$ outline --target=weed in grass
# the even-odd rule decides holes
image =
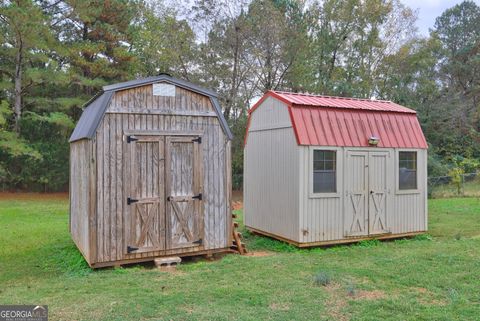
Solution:
[[[326,286],[330,284],[331,282],[331,277],[328,273],[324,271],[319,271],[314,277],[314,282],[316,286]]]
[[[448,288],[447,292],[448,294],[448,296],[452,302],[458,301],[456,300],[459,298],[459,294],[457,290],[453,288]]]
[[[346,291],[347,289],[347,295],[351,297],[354,297],[355,296],[357,292],[356,285],[353,283],[349,283],[347,286]]]
[[[457,240],[461,240],[462,236],[460,233],[456,233],[454,237],[456,241]]]
[[[426,234],[420,234],[415,236],[413,239],[417,241],[424,241],[428,240],[429,241],[433,240],[433,238],[430,234],[424,233]]]
[[[253,235],[248,238],[248,246],[251,250],[259,249],[276,252],[299,252],[300,250],[296,247],[288,243],[280,241],[265,237]]]
[[[358,246],[361,247],[375,247],[381,245],[381,244],[380,240],[374,239],[370,240],[365,240],[358,243]]]

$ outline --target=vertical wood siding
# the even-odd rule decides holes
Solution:
[[[124,234],[126,221],[130,212],[125,200],[128,196],[128,179],[123,177],[127,147],[124,135],[125,131],[199,131],[204,133],[202,138],[204,179],[204,216],[205,232],[204,249],[228,248],[231,243],[227,224],[231,224],[230,197],[231,181],[227,178],[229,162],[228,158],[230,145],[216,116],[208,113],[213,111],[209,98],[177,87],[175,97],[152,96],[152,85],[147,85],[115,93],[102,122],[97,131],[97,152],[98,157],[97,168],[98,177],[97,184],[97,262],[106,262],[127,259],[133,259],[188,252],[189,248],[145,253],[125,254],[126,238]],[[192,111],[206,116],[190,116],[181,112]],[[145,110],[162,112],[146,114]]]
[[[254,112],[244,152],[244,209],[245,225],[284,237],[298,242],[298,159],[297,146],[293,130],[289,121],[287,106],[274,99],[268,98],[261,107]]]
[[[89,263],[92,259],[93,252],[90,251],[91,237],[91,230],[90,226],[94,213],[92,193],[95,189],[94,183],[95,171],[94,163],[91,162],[93,156],[92,151],[93,142],[87,139],[74,142],[70,146],[70,229],[72,237],[74,241]]]

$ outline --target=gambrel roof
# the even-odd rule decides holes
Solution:
[[[287,105],[292,125],[298,145],[327,146],[356,147],[369,147],[368,139],[372,136],[380,137],[378,147],[399,148],[414,148],[427,149],[428,145],[424,136],[415,111],[408,108],[389,101],[326,96],[273,91],[269,91],[249,110],[249,121],[256,109],[260,107],[263,101],[269,97],[279,100]]]
[[[205,96],[209,97],[213,107],[218,117],[221,126],[226,136],[231,140],[233,136],[229,128],[218,101],[217,94],[211,90],[205,89],[186,81],[172,77],[166,74],[161,75],[104,86],[102,91],[95,95],[91,100],[86,103],[86,107],[83,112],[68,142],[72,142],[83,139],[89,139],[93,138],[98,127],[108,107],[114,92],[127,89],[155,83],[162,82],[168,83]]]

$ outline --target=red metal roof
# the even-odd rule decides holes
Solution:
[[[429,148],[417,118],[415,111],[388,101],[371,100],[301,94],[269,91],[262,98],[250,111],[249,118],[267,97],[273,97],[287,103],[293,128],[299,145],[361,147],[369,147],[368,140],[372,135],[381,138],[378,147],[401,148]]]
[[[386,111],[406,113],[416,113],[416,111],[397,104],[390,101],[378,100],[362,99],[342,97],[326,96],[306,94],[293,93],[277,91],[269,91],[250,109],[250,113],[254,111],[266,98],[272,96],[284,102],[288,105],[296,105],[320,107],[330,107],[346,109],[381,111]]]

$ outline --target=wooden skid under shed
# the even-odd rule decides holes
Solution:
[[[426,233],[426,231],[410,232],[409,233],[393,234],[390,233],[377,235],[356,237],[349,237],[345,239],[324,241],[318,242],[301,243],[270,233],[253,228],[247,226],[247,229],[253,233],[263,236],[265,236],[279,240],[293,245],[300,248],[305,248],[319,246],[327,246],[341,244],[347,244],[354,243],[367,240],[379,240],[396,239],[408,237],[412,237],[418,235]]]

